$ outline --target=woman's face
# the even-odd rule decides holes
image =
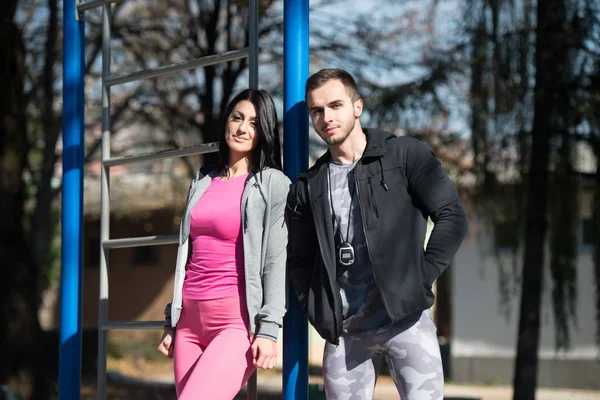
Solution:
[[[236,104],[227,119],[225,134],[226,138],[226,142],[231,152],[231,156],[248,156],[258,143],[258,134],[255,127],[256,113],[254,105],[249,100],[243,100]]]

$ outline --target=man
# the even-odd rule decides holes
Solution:
[[[372,399],[381,356],[385,356],[402,400],[443,399],[443,372],[436,330],[429,312],[434,300],[431,287],[453,258],[467,232],[468,224],[455,187],[430,149],[414,138],[397,136],[380,130],[362,128],[360,121],[363,107],[354,78],[342,69],[324,69],[311,76],[306,83],[306,101],[314,129],[328,145],[328,151],[305,173],[299,175],[289,194],[286,215],[289,231],[287,272],[301,304],[313,326],[327,342],[324,350],[323,367],[326,395],[329,400]],[[424,244],[428,216],[435,224],[425,251]]]

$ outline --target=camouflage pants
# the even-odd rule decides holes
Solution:
[[[440,351],[436,334],[437,330],[431,318],[429,309],[411,320],[401,321],[388,330],[378,333],[357,336],[343,335],[338,346],[326,342],[323,361],[323,370],[326,395],[328,400],[372,400],[382,354],[386,359],[391,375],[402,400],[443,400],[444,379]]]

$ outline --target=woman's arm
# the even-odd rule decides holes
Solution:
[[[291,182],[285,175],[281,174],[272,184],[270,196],[270,216],[266,246],[265,262],[262,275],[263,303],[258,316],[257,336],[277,341],[278,335],[286,309],[286,250],[288,233],[284,218],[285,208],[287,196]]]

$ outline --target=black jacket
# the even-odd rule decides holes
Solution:
[[[412,137],[398,137],[386,132],[364,128],[367,139],[367,146],[355,169],[356,185],[367,245],[375,279],[388,315],[394,322],[432,306],[434,299],[431,286],[452,260],[467,232],[468,223],[454,185],[429,147]],[[336,262],[333,225],[328,193],[327,164],[331,157],[328,151],[306,172],[299,175],[288,196],[286,215],[289,230],[287,267],[289,278],[301,304],[311,323],[323,338],[337,345],[342,327],[342,308],[339,288],[336,278]],[[425,252],[424,245],[428,216],[435,224]]]

